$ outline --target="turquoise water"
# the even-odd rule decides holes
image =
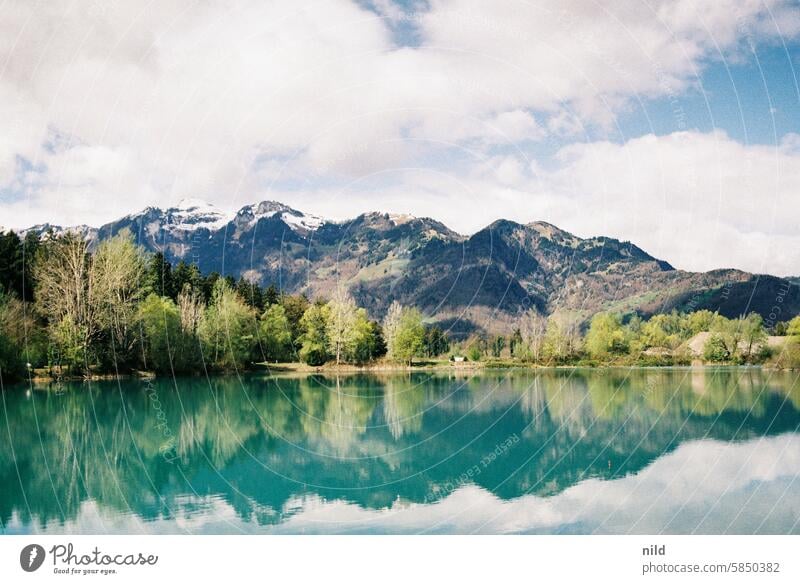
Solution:
[[[3,389],[0,438],[0,529],[5,533],[779,533],[800,533],[800,380],[797,373],[772,373],[754,369],[689,370],[610,370],[501,371],[496,373],[274,377],[265,376],[111,381],[34,387],[14,386]]]

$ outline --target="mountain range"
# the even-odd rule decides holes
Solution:
[[[602,309],[647,316],[662,311],[711,309],[730,317],[753,311],[762,314],[768,325],[800,314],[800,280],[727,269],[698,273],[679,270],[630,243],[607,237],[580,238],[546,222],[519,223],[500,219],[471,235],[460,235],[435,219],[371,212],[346,221],[329,221],[270,200],[247,206],[230,215],[201,200],[186,200],[168,209],[150,207],[97,228],[85,226],[67,228],[46,224],[29,228],[37,232],[76,230],[94,244],[127,229],[149,251],[163,251],[169,260],[196,263],[203,272],[213,271],[276,286],[289,293],[304,292],[312,297],[329,295],[338,282],[346,284],[358,303],[379,319],[393,300],[419,307],[430,321],[439,323],[455,334],[475,331],[508,332],[515,326],[521,313],[533,307],[546,314],[567,310],[585,320]]]

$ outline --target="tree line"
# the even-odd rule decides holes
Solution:
[[[419,357],[529,364],[569,364],[582,363],[658,364],[685,363],[696,357],[687,350],[687,341],[700,332],[708,332],[701,352],[704,361],[720,363],[754,363],[773,358],[778,366],[800,368],[800,316],[787,323],[777,323],[773,332],[789,337],[782,351],[771,357],[763,319],[755,313],[733,319],[705,310],[687,313],[658,314],[644,321],[640,316],[604,312],[594,315],[588,323],[579,314],[559,312],[546,316],[533,309],[521,316],[512,335],[476,335],[457,343],[437,326],[425,326],[420,310],[393,302],[381,322],[371,319],[343,286],[333,290],[329,299],[284,294],[273,285],[263,287],[244,278],[201,273],[196,265],[180,261],[173,267],[162,253],[147,254],[127,231],[101,242],[92,251],[88,242],[76,234],[37,236],[29,232],[23,241],[13,231],[0,235],[0,376],[16,379],[32,368],[59,375],[119,374],[139,369],[163,373],[192,373],[204,370],[242,370],[259,363],[299,361],[315,366],[331,363],[367,364],[383,358],[407,365]]]
[[[189,373],[204,370],[239,370],[264,362],[302,361],[315,366],[330,362],[364,364],[383,357],[408,365],[415,357],[439,355],[448,349],[443,332],[436,327],[426,327],[418,309],[392,304],[382,324],[370,318],[342,286],[334,291],[331,298],[311,300],[304,295],[281,294],[273,284],[265,288],[244,278],[237,280],[214,273],[203,275],[196,265],[180,261],[174,268],[162,253],[146,254],[127,231],[101,242],[91,253],[89,243],[75,233],[39,238],[29,233],[23,243],[13,231],[0,235],[0,374],[7,378],[21,377],[27,369],[45,369],[54,375],[117,374],[139,369],[164,373]]]
[[[631,364],[674,364],[687,363],[699,357],[688,347],[688,341],[700,333],[708,333],[701,338],[700,357],[706,362],[735,364],[760,363],[772,358],[778,366],[800,368],[800,316],[789,321],[777,323],[772,333],[787,337],[782,349],[774,353],[767,343],[768,333],[762,317],[757,312],[731,319],[709,310],[680,313],[655,314],[646,320],[636,314],[624,316],[613,312],[601,312],[594,315],[587,324],[577,313],[557,313],[547,316],[531,309],[520,320],[519,325],[511,336],[476,337],[467,341],[465,352],[472,359],[509,357],[517,361],[540,364],[572,364],[585,362]]]

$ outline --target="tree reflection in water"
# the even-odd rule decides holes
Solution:
[[[799,430],[800,421],[800,385],[797,374],[769,373],[754,369],[688,370],[607,370],[492,371],[468,376],[445,374],[377,375],[159,379],[152,383],[158,404],[153,401],[141,380],[68,384],[58,393],[48,388],[6,387],[3,392],[3,415],[8,427],[0,439],[0,520],[3,526],[13,523],[30,528],[74,520],[88,501],[110,514],[131,514],[144,522],[210,512],[207,501],[220,499],[232,507],[241,521],[269,525],[287,520],[305,497],[347,502],[369,510],[387,508],[399,501],[430,504],[452,492],[452,485],[513,435],[520,440],[468,477],[470,482],[504,501],[527,495],[551,496],[588,479],[608,480],[635,474],[684,443],[701,439],[736,442]],[[165,456],[165,427],[174,439],[174,461]]]

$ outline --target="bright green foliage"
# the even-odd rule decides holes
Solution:
[[[786,335],[793,336],[800,336],[800,316],[797,316],[788,322],[786,329]]]
[[[741,327],[743,343],[746,345],[745,351],[748,358],[758,349],[764,345],[767,339],[767,335],[764,329],[763,323],[763,319],[758,313],[751,313],[745,318],[739,320],[737,324]]]
[[[132,367],[137,357],[138,340],[135,319],[138,304],[144,296],[143,283],[145,278],[146,264],[145,257],[141,247],[135,245],[133,238],[127,229],[117,235],[101,243],[91,258],[90,267],[88,274],[88,291],[87,295],[89,308],[102,336],[111,340],[107,345],[96,343],[94,349],[105,362],[111,364],[117,370]]]
[[[586,349],[593,358],[605,358],[611,355],[618,355],[626,353],[629,347],[629,340],[623,328],[620,315],[608,313],[598,313],[592,319],[590,327],[586,337]]]
[[[73,374],[86,369],[87,357],[87,347],[84,341],[87,336],[86,327],[75,322],[70,314],[65,314],[52,328],[51,363],[59,366]]]
[[[255,339],[255,315],[253,311],[224,279],[218,279],[214,285],[210,304],[206,309],[200,322],[198,332],[203,348],[204,359],[218,369],[241,369],[251,362]]]
[[[512,334],[509,341],[509,347],[512,357],[519,358],[525,356],[527,352],[527,348],[524,343],[522,334],[520,328],[516,328]]]
[[[343,288],[339,288],[333,298],[328,304],[327,335],[330,352],[338,365],[354,352],[357,339],[356,323],[357,317],[357,309],[354,299]]]
[[[683,315],[684,336],[687,338],[695,335],[700,332],[709,331],[714,320],[715,315],[716,314],[708,310],[701,310]]]
[[[35,363],[44,359],[43,345],[43,335],[41,330],[36,328],[32,318],[28,315],[23,302],[6,294],[0,288],[0,379],[7,381],[21,377],[24,373],[28,362]]]
[[[305,313],[309,306],[309,299],[304,295],[290,296],[292,295],[285,295],[279,298],[279,302],[284,309],[289,325],[293,348],[293,353],[297,353],[300,349],[302,343],[301,338],[304,332],[301,321]],[[265,296],[265,303],[274,304],[270,300],[272,294],[269,287]],[[273,285],[272,290],[276,291]]]
[[[472,361],[480,361],[482,357],[482,352],[480,346],[476,341],[469,346],[467,353],[468,358]]]
[[[423,350],[424,345],[425,329],[422,322],[422,316],[419,310],[415,308],[403,308],[400,315],[393,337],[391,358],[399,362],[411,364],[414,357],[421,355]]]
[[[181,333],[180,315],[176,305],[168,298],[152,293],[139,306],[138,318],[144,336],[143,361],[146,368],[159,372],[171,372],[175,346]]]
[[[706,341],[703,351],[703,356],[706,361],[715,362],[723,362],[727,361],[731,358],[731,354],[721,333],[712,333]]]
[[[796,336],[789,336],[784,345],[775,356],[774,363],[777,367],[788,369],[800,370],[800,337]]]
[[[737,360],[739,356],[739,344],[743,337],[743,328],[739,320],[730,320],[721,315],[715,314],[710,330],[724,345],[727,356],[727,360]]]
[[[260,342],[264,359],[269,362],[289,360],[292,358],[291,332],[285,308],[279,304],[271,304],[261,317],[260,332]]]
[[[365,310],[362,308],[357,310],[354,327],[355,328],[354,339],[352,349],[347,356],[348,360],[361,364],[367,363],[383,355],[386,351],[385,346],[379,325],[373,321],[369,321]]]
[[[542,343],[542,354],[549,361],[562,361],[576,355],[580,348],[580,337],[577,316],[567,313],[554,313],[547,317],[544,336]],[[523,338],[527,335],[523,331]],[[528,344],[533,348],[532,342]]]
[[[640,326],[640,338],[644,348],[656,347],[661,348],[672,349],[678,346],[682,340],[681,329],[681,319],[676,313],[655,315]],[[629,327],[630,332],[635,334],[635,330]]]
[[[383,328],[387,350],[387,354],[391,359],[395,360],[395,352],[394,345],[403,311],[403,307],[396,301],[393,301],[389,307],[386,315],[383,321]]]
[[[139,305],[138,318],[143,335],[143,363],[146,369],[162,373],[193,372],[199,367],[199,342],[193,332],[182,327],[180,310],[172,299],[151,294]]]
[[[330,344],[327,333],[330,310],[327,304],[320,304],[316,303],[308,308],[299,322],[304,332],[301,336],[301,347],[299,354],[302,361],[310,365],[317,366],[324,364],[329,358],[328,348]]]

